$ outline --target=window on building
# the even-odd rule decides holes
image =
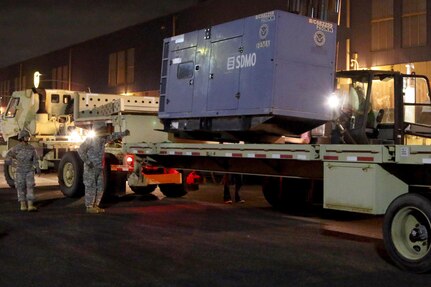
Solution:
[[[116,80],[117,85],[120,85],[125,84],[126,72],[126,55],[125,51],[121,51],[117,53],[117,82]]]
[[[0,107],[2,108],[0,111],[0,113],[3,112],[3,108],[7,103],[10,97],[10,92],[11,94],[10,87],[10,80],[0,81]]]
[[[60,66],[52,69],[52,88],[55,89],[68,89],[69,85],[68,86],[69,76],[68,65],[63,65],[65,66]]]
[[[20,99],[18,98],[12,98],[12,100],[10,102],[6,112],[6,116],[7,118],[11,118],[15,117],[15,116],[19,102]]]
[[[108,82],[109,86],[115,86],[116,84],[116,79],[117,55],[116,53],[111,53],[109,56],[109,67]]]
[[[21,85],[21,90],[25,90],[27,87],[27,78],[24,74],[24,76],[22,76]]]
[[[26,77],[24,74],[21,78],[19,77],[15,77],[14,80],[14,86],[13,90],[16,91],[25,90],[27,87],[26,81]]]
[[[109,55],[108,86],[115,86],[128,84],[132,84],[134,81],[135,49],[131,48],[129,49],[120,51],[113,53]]]
[[[341,4],[340,0],[287,0],[287,10],[290,12],[310,17],[329,21],[334,22],[338,22],[338,12]]]
[[[8,96],[10,92],[10,81],[8,80],[4,80],[6,81],[1,81],[0,84],[0,96]]]
[[[371,0],[372,6],[371,35],[371,50],[374,51],[392,49],[394,45],[394,33],[393,0]]]
[[[402,47],[411,47],[422,46],[426,45],[427,37],[426,35],[427,31],[427,23],[426,19],[427,15],[426,10],[426,0],[402,0]]]
[[[21,89],[19,82],[19,78],[17,77],[15,77],[14,80],[14,91],[17,91]]]
[[[126,70],[127,82],[129,84],[134,83],[134,78],[135,60],[135,49],[133,48],[127,50],[127,72]]]

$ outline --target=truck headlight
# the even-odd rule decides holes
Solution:
[[[94,130],[90,130],[87,134],[86,137],[90,138],[94,138],[96,136],[96,132]]]
[[[78,131],[74,130],[69,134],[68,139],[71,142],[78,142],[82,141],[82,138]]]
[[[335,94],[331,94],[327,99],[327,105],[328,105],[330,109],[335,110],[340,107],[340,101],[339,97]]]

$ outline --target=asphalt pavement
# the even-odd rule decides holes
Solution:
[[[19,212],[14,190],[7,187],[2,176],[0,180],[0,286],[347,286],[430,286],[431,275],[410,274],[399,270],[391,263],[384,249],[381,239],[381,217],[376,217],[342,213],[321,213],[319,218],[314,215],[294,216],[275,211],[266,203],[258,186],[247,185],[242,188],[242,197],[247,201],[243,204],[226,205],[222,201],[222,185],[211,183],[201,186],[200,190],[190,192],[183,198],[166,198],[157,190],[153,195],[137,196],[130,192],[107,203],[106,214],[86,214],[82,199],[64,198],[60,191],[54,175],[44,174],[36,179],[39,211],[35,213]]]

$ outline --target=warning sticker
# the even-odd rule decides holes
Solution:
[[[310,18],[309,21],[309,23],[315,25],[317,30],[323,31],[331,33],[335,32],[334,31],[334,24],[332,23],[326,22],[316,19]]]

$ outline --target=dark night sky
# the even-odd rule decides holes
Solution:
[[[198,0],[85,0],[2,0],[0,6],[0,67],[4,67],[21,61],[53,51],[133,25],[181,10],[197,3]]]

